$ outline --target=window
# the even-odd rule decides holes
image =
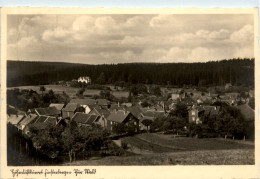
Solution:
[[[192,115],[195,115],[195,111],[192,111]]]
[[[192,121],[195,121],[195,117],[192,117]]]

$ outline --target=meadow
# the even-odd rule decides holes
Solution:
[[[172,135],[165,135],[154,133],[144,133],[133,136],[126,137],[121,139],[122,142],[127,143],[128,147],[127,151],[130,152],[126,155],[120,156],[112,156],[101,158],[94,157],[87,160],[81,160],[71,163],[66,163],[62,165],[253,165],[255,161],[254,158],[254,141],[226,140],[218,138],[202,139],[181,137],[183,138],[176,138]]]
[[[76,98],[76,94],[79,89],[79,88],[72,87],[68,86],[58,85],[44,85],[45,89],[46,87],[46,92],[51,89],[57,94],[61,94],[64,92],[71,98]],[[17,88],[21,89],[25,89],[29,90],[31,89],[37,92],[37,93],[41,93],[40,88],[40,86],[20,86],[16,87],[11,87],[7,89],[11,89]],[[129,93],[128,91],[112,91],[112,94],[117,98],[125,97],[126,98],[128,97]],[[87,96],[99,95],[101,90],[93,89],[85,89],[84,95]]]

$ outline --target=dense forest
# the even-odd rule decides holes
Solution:
[[[7,86],[9,87],[27,85],[43,85],[52,83],[63,80],[64,81],[69,81],[73,79],[76,79],[81,76],[90,76],[93,83],[102,84],[106,83],[110,84],[122,81],[133,84],[143,83],[144,84],[170,85],[177,86],[189,85],[196,86],[200,85],[207,86],[225,85],[227,83],[234,85],[254,86],[254,59],[228,59],[230,60],[225,60],[202,63],[138,63],[116,64],[89,65],[85,64],[50,62],[40,62],[18,61],[7,61]]]

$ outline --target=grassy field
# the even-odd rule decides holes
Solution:
[[[123,156],[117,157],[113,156],[101,158],[91,158],[88,160],[76,161],[72,163],[66,163],[63,165],[250,165],[254,164],[254,143],[249,141],[245,141],[217,139],[206,139],[184,138],[174,138],[173,136],[167,135],[146,133],[133,136],[120,139],[128,144],[128,151],[133,154],[130,156]]]
[[[89,165],[93,166],[98,165],[119,165],[117,166],[124,165],[254,165],[254,149],[235,149],[233,150],[216,150],[213,152],[208,150],[202,151],[194,151],[162,153],[141,155],[116,157],[114,156],[102,158],[96,159],[98,158],[93,158],[86,160],[77,161],[70,163],[65,163],[62,165],[80,166]]]
[[[70,86],[54,85],[44,85],[45,89],[46,87],[46,92],[51,89],[55,92],[53,93],[62,94],[63,92],[63,91],[67,94],[68,94],[70,98],[75,98],[76,96],[76,94],[79,89],[80,88],[68,87]],[[129,94],[129,92],[127,91],[113,91],[112,94],[117,98],[125,97],[127,98]],[[10,89],[16,88],[23,89],[31,89],[35,91],[37,91],[37,93],[41,93],[40,88],[40,86],[18,86],[20,87],[7,88]],[[86,89],[84,93],[84,95],[98,95],[100,94],[100,90],[92,89]]]

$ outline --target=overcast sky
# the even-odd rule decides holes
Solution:
[[[12,60],[45,61],[72,62],[91,64],[116,63],[143,62],[201,62],[231,58],[242,57],[254,57],[253,29],[253,15],[159,15],[156,14],[152,15],[29,15],[8,15],[7,58]]]

